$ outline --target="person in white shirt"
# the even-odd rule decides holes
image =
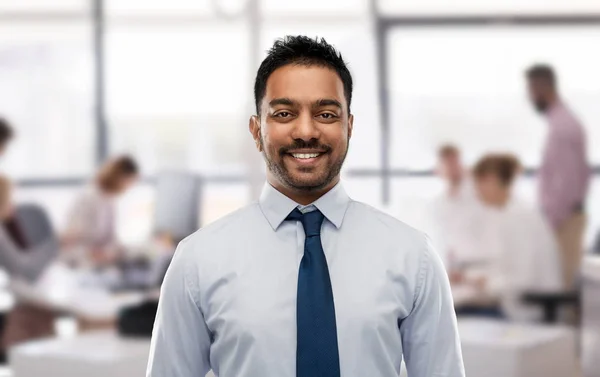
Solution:
[[[441,147],[438,152],[438,166],[436,172],[446,183],[444,190],[440,196],[436,198],[433,204],[432,218],[434,226],[431,233],[434,245],[442,257],[451,276],[467,264],[479,260],[480,254],[478,250],[473,250],[471,240],[480,225],[478,217],[481,213],[482,206],[476,195],[469,171],[462,164],[460,151],[456,146],[448,144]]]
[[[510,320],[523,321],[541,320],[541,311],[522,302],[523,295],[527,292],[552,292],[562,289],[558,246],[550,227],[540,212],[511,195],[513,183],[520,170],[520,165],[517,159],[510,155],[500,154],[491,154],[481,159],[474,168],[475,183],[478,195],[486,207],[485,216],[481,219],[484,226],[483,237],[479,237],[478,248],[489,258],[488,267],[481,269],[479,274],[464,277],[464,283],[471,284],[480,289],[482,297],[496,298],[504,315]]]
[[[116,237],[115,225],[116,209],[116,198],[130,188],[138,178],[138,165],[130,156],[120,156],[109,161],[102,167],[94,182],[90,185],[76,198],[69,214],[67,227],[62,238],[62,242],[65,250],[64,254],[67,259],[79,265],[85,265],[98,266],[109,265],[119,258],[121,250]]]
[[[211,369],[219,377],[398,377],[403,357],[410,377],[461,377],[465,375],[449,283],[442,262],[422,233],[369,206],[349,198],[340,182],[340,173],[348,148],[354,120],[351,114],[352,77],[340,54],[323,39],[317,40],[302,36],[289,36],[275,42],[257,73],[254,89],[257,115],[250,118],[250,131],[267,164],[267,182],[258,201],[198,231],[180,243],[162,285],[147,371],[149,377],[202,377]]]

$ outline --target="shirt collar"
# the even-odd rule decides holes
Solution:
[[[276,230],[286,218],[299,204],[294,201],[277,190],[267,182],[264,186],[259,200],[259,204],[262,212],[274,230]],[[312,204],[332,223],[338,228],[341,227],[350,199],[340,182],[338,184]]]

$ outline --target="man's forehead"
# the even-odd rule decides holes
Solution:
[[[341,103],[345,103],[344,89],[343,84],[338,74],[332,69],[326,67],[316,66],[289,65],[279,68],[272,73],[267,81],[265,97],[265,103],[269,103],[273,98],[287,98],[295,102],[302,103],[314,103],[322,99],[327,98],[338,100]]]

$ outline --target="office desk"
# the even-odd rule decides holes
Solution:
[[[17,346],[9,350],[9,363],[16,377],[41,377],[46,376],[77,377],[127,377],[144,376],[150,345],[148,339],[121,339],[113,332],[96,332],[83,334],[69,339],[51,339],[31,342]]]
[[[82,283],[82,277],[86,277],[87,273],[80,271],[74,271],[60,263],[56,263],[47,270],[37,283],[33,284],[19,279],[13,279],[10,283],[10,287],[19,301],[34,306],[60,313],[62,312],[71,314],[87,323],[109,323],[114,321],[119,311],[124,307],[142,302],[146,298],[147,292],[137,291],[114,293],[100,286],[87,286]]]
[[[9,363],[15,377],[42,377],[46,376],[75,377],[144,377],[146,369],[150,346],[150,338],[135,339],[119,337],[114,331],[102,331],[81,334],[75,337],[62,339],[56,338],[31,342],[17,346],[9,350]],[[214,377],[211,371],[206,377]]]
[[[478,377],[482,376],[489,377],[573,377],[578,376],[575,352],[575,334],[573,329],[562,327],[554,327],[524,324],[514,324],[492,320],[478,319],[460,319],[459,327],[466,372],[467,376]]]
[[[583,377],[597,377],[600,373],[600,255],[585,256],[582,267],[583,287],[583,300],[581,341],[583,373]]]
[[[570,329],[527,325],[515,325],[488,320],[468,319],[460,319],[459,324],[463,353],[467,375],[471,377],[577,377],[575,362],[575,347],[574,334]],[[16,377],[40,377],[44,376],[77,377],[106,377],[144,377],[150,343],[149,339],[124,339],[109,331],[103,332],[84,333],[69,339],[53,339],[31,342],[14,348],[9,351],[9,359]],[[214,376],[210,372],[207,377]],[[406,375],[404,370],[402,376]]]

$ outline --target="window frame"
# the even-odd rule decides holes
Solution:
[[[600,14],[538,14],[516,15],[506,14],[498,15],[472,14],[445,16],[421,14],[417,16],[397,16],[384,14],[378,9],[378,0],[370,0],[368,17],[373,20],[376,49],[377,85],[380,101],[379,105],[381,133],[379,143],[379,168],[351,169],[344,171],[345,176],[353,178],[381,178],[381,196],[378,200],[385,204],[391,202],[391,180],[401,177],[428,177],[434,174],[433,169],[416,171],[392,168],[390,159],[391,137],[389,92],[386,85],[390,70],[388,63],[387,39],[390,32],[396,28],[411,27],[436,28],[434,27],[481,28],[500,24],[511,27],[530,26],[578,26],[587,25],[600,27]],[[105,34],[108,24],[105,9],[105,0],[90,0],[90,12],[27,11],[9,12],[0,15],[0,23],[4,20],[22,20],[29,21],[43,19],[59,22],[76,18],[91,19],[93,36],[92,40],[93,58],[94,105],[95,145],[94,154],[97,167],[108,157],[109,143],[105,101]],[[209,19],[225,22],[240,17],[246,17],[250,27],[250,64],[254,70],[260,58],[261,21],[270,16],[261,12],[260,0],[247,0],[242,14],[229,15],[219,11],[215,16],[195,15],[142,16],[121,16],[117,22],[149,23],[205,22]],[[83,184],[85,177],[55,177],[50,179],[42,178],[24,179],[17,181],[18,185],[28,187],[51,186],[58,187]],[[251,177],[244,175],[222,175],[204,174],[200,176],[201,182],[249,182]],[[277,17],[280,20],[285,19],[301,21],[311,18],[290,15]],[[537,167],[528,167],[525,172],[530,176],[536,175]],[[600,165],[594,165],[593,175],[600,175]],[[153,177],[144,178],[151,182]]]

